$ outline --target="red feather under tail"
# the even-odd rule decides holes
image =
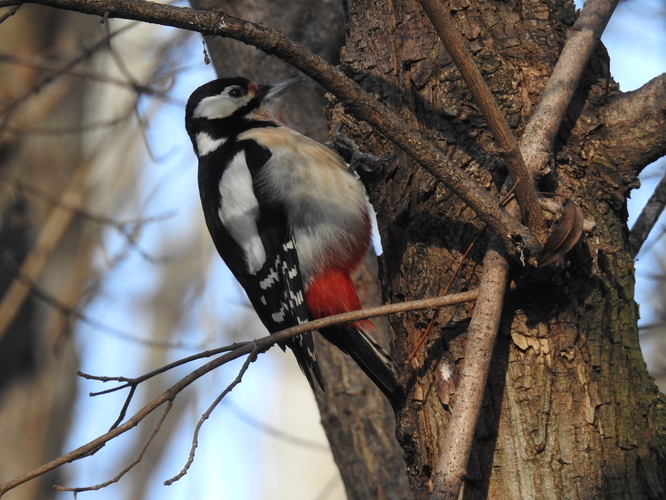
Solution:
[[[397,372],[394,362],[385,350],[371,338],[367,331],[375,328],[369,320],[320,329],[322,336],[352,358],[384,394],[396,410],[404,405],[404,391],[398,379]],[[332,315],[361,309],[360,300],[348,274],[338,269],[330,269],[315,277],[306,289],[306,303],[311,315],[316,319]]]

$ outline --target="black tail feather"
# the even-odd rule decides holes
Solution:
[[[396,411],[403,406],[405,397],[404,390],[398,379],[395,363],[385,350],[362,329],[347,325],[343,325],[319,330],[323,337],[351,357],[383,393]]]

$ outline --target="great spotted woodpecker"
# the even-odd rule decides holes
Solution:
[[[370,220],[363,185],[347,169],[342,159],[329,149],[287,127],[272,117],[270,104],[298,84],[301,79],[290,79],[262,86],[237,76],[214,80],[196,89],[187,102],[185,124],[199,162],[198,181],[205,220],[217,250],[245,291],[261,320],[271,333],[306,321],[361,308],[360,301],[349,275],[365,257],[370,241]],[[320,330],[323,337],[351,356],[397,408],[402,404],[403,392],[390,357],[367,333],[374,327],[368,320]],[[287,342],[314,391],[316,381],[323,391],[324,383],[316,359],[312,334],[305,334]]]

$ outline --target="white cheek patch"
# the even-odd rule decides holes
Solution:
[[[249,102],[249,97],[241,98],[233,98],[225,94],[221,94],[203,98],[196,107],[193,114],[193,118],[218,119],[224,118],[229,116]]]
[[[199,132],[195,138],[196,140],[198,153],[199,157],[203,157],[216,150],[221,146],[228,140],[224,137],[217,139],[212,138],[208,133],[204,132]]]
[[[221,222],[236,242],[243,250],[248,266],[249,274],[256,274],[263,266],[266,260],[266,253],[257,228],[256,222],[259,216],[259,205],[253,189],[252,178],[246,163],[245,155],[242,150],[234,157],[229,166],[225,171],[220,180],[219,187],[221,198],[221,205],[218,212]]]

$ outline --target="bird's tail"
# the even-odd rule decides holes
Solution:
[[[321,329],[320,332],[322,336],[352,358],[382,392],[396,410],[404,405],[405,394],[402,386],[399,381],[396,366],[389,354],[367,333],[364,321],[347,325],[343,325]]]

